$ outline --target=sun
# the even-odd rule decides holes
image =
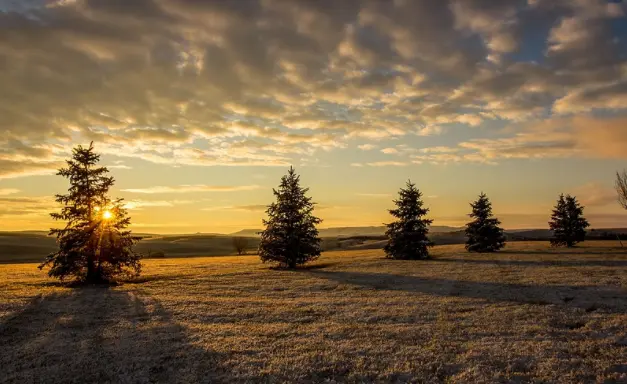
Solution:
[[[103,219],[108,220],[112,218],[113,216],[112,212],[108,210],[105,210],[102,214]]]

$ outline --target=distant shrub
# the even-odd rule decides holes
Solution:
[[[145,257],[148,258],[165,258],[166,256],[165,252],[161,251],[154,251],[154,252],[150,249],[148,249],[145,254]]]
[[[341,248],[341,242],[336,238],[323,238],[321,244],[321,246],[322,250],[327,251],[335,249]]]
[[[246,250],[248,246],[248,239],[244,237],[233,237],[233,246],[238,255],[241,255],[246,254]]]

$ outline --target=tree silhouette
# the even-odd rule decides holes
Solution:
[[[248,246],[248,241],[245,237],[237,236],[238,237],[233,237],[232,242],[233,240],[233,246],[238,255],[242,255],[246,253],[246,250]]]
[[[589,225],[588,221],[583,216],[583,207],[577,201],[575,197],[561,194],[553,211],[549,225],[553,235],[550,241],[552,246],[561,246],[572,247],[578,243],[585,241],[586,229]]]
[[[619,204],[625,209],[627,210],[627,171],[624,170],[623,173],[617,172],[616,177],[615,187],[618,197]]]
[[[140,255],[133,251],[133,246],[140,238],[132,236],[131,232],[126,229],[131,222],[121,199],[112,200],[108,195],[109,189],[114,183],[114,178],[109,176],[107,167],[97,167],[100,156],[94,152],[93,142],[87,149],[79,145],[73,149],[72,158],[67,161],[67,167],[59,170],[57,174],[68,179],[70,184],[67,195],[56,195],[56,201],[62,205],[60,213],[50,213],[54,220],[65,221],[65,227],[50,229],[50,235],[56,236],[59,249],[48,256],[39,268],[50,266],[48,273],[50,277],[56,277],[62,280],[70,276],[82,281],[90,283],[106,282],[121,274],[138,275],[141,269]]]
[[[313,215],[314,205],[310,197],[305,196],[309,189],[300,187],[300,177],[295,172],[294,168],[290,167],[288,174],[283,176],[278,189],[272,189],[277,201],[269,205],[267,210],[268,220],[263,219],[263,224],[267,227],[261,233],[261,239],[259,247],[259,254],[262,262],[277,262],[282,267],[292,268],[318,258],[321,252],[320,240],[316,226],[322,221]]]
[[[422,193],[408,180],[405,189],[401,188],[399,192],[399,199],[393,201],[398,208],[389,210],[389,213],[399,220],[386,224],[387,228],[386,235],[389,241],[384,248],[386,257],[396,259],[425,259],[429,258],[428,247],[433,246],[432,242],[428,238],[429,226],[433,220],[422,218],[428,213],[429,209],[423,208]]]
[[[471,252],[494,252],[500,250],[505,244],[505,237],[503,233],[503,229],[499,227],[500,221],[492,216],[492,208],[491,203],[486,194],[482,192],[477,201],[471,203],[472,211],[469,215],[474,220],[466,225],[465,231],[467,239],[465,248]]]

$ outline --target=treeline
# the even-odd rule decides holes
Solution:
[[[108,175],[108,168],[98,166],[100,156],[94,152],[93,143],[87,148],[80,146],[74,149],[66,167],[59,170],[58,175],[67,178],[70,184],[67,194],[56,196],[56,201],[62,205],[61,211],[50,214],[54,219],[65,223],[64,227],[52,229],[50,234],[56,236],[59,249],[48,256],[40,268],[48,267],[48,275],[62,279],[73,278],[91,283],[106,282],[120,275],[138,276],[141,270],[140,257],[133,246],[141,239],[132,235],[128,228],[130,221],[121,199],[109,198],[109,190],[114,184],[114,179]],[[314,214],[315,204],[307,194],[308,190],[300,185],[300,177],[291,166],[288,173],[282,177],[278,188],[273,190],[275,199],[266,210],[267,219],[261,220],[265,228],[260,234],[258,253],[261,261],[275,264],[283,268],[294,268],[318,258],[322,252],[321,241],[317,227],[323,221]],[[433,220],[427,217],[430,209],[424,205],[421,192],[412,181],[407,181],[406,186],[400,190],[389,213],[395,219],[386,225],[384,252],[387,258],[413,260],[430,259],[429,250],[433,245],[429,235],[429,227]],[[485,193],[481,193],[476,200],[470,203],[470,221],[465,225],[466,250],[470,252],[497,252],[505,246],[506,237],[498,219],[493,215],[491,202]],[[548,224],[552,232],[551,245],[571,247],[584,240],[589,223],[583,216],[583,208],[574,196],[560,194]],[[247,245],[244,239],[234,239],[233,244],[239,254],[246,253]],[[627,180],[627,176],[618,175],[619,182]]]
[[[316,225],[322,221],[313,215],[314,203],[306,195],[307,189],[300,186],[300,178],[291,167],[287,175],[282,178],[279,188],[273,191],[277,200],[271,204],[266,212],[269,218],[263,221],[266,228],[261,234],[260,255],[263,262],[275,262],[284,267],[292,268],[319,257],[321,249]],[[387,258],[413,260],[430,258],[429,249],[433,244],[429,235],[429,227],[434,220],[427,218],[429,210],[424,204],[421,191],[409,180],[405,187],[400,189],[398,196],[393,202],[396,207],[388,211],[396,220],[387,224],[385,252]],[[500,251],[507,241],[500,220],[493,215],[491,202],[485,193],[481,193],[475,201],[470,203],[471,209],[469,216],[471,221],[466,224],[464,233],[466,238],[466,251],[486,253]],[[550,227],[553,233],[551,245],[571,247],[584,240],[589,223],[583,216],[583,208],[572,195],[560,195],[551,216]]]

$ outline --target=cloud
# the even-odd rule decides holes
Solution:
[[[595,207],[606,206],[612,204],[617,205],[617,195],[615,189],[609,186],[594,182],[596,183],[589,183],[576,188],[571,191],[571,194],[576,196],[582,204],[587,207]]]
[[[572,119],[572,124],[573,128],[572,133],[578,149],[582,151],[587,157],[621,159],[627,159],[627,128],[627,117],[611,118],[601,118],[577,117]]]
[[[58,206],[52,197],[39,196],[41,197],[28,197],[12,196],[10,197],[0,197],[0,217],[9,218],[18,218],[27,217],[40,218],[44,219],[49,217],[49,213],[56,211]]]
[[[401,144],[394,147],[388,147],[381,150],[381,152],[385,154],[398,155],[405,155],[414,153],[418,151],[417,149],[409,146],[405,144]]]
[[[624,109],[627,104],[627,80],[617,81],[575,89],[570,92],[555,102],[553,109],[558,113],[564,114],[586,112],[593,110],[619,110]]]
[[[4,196],[18,193],[21,191],[19,189],[11,188],[0,188],[0,196]]]
[[[268,205],[259,204],[257,205],[246,205],[224,206],[219,206],[203,208],[202,211],[231,211],[254,212],[264,212],[268,209]],[[316,204],[315,209],[320,210],[335,209],[339,209],[344,207],[334,206],[328,205]]]
[[[382,141],[414,136],[455,135],[458,130],[479,128],[489,121],[528,123],[545,119],[553,113],[567,115],[602,111],[625,115],[626,40],[614,26],[625,19],[626,4],[602,1],[509,1],[462,0],[381,2],[361,0],[347,2],[266,0],[237,2],[156,0],[99,2],[66,0],[50,2],[14,2],[0,14],[0,24],[8,27],[0,36],[0,178],[51,174],[62,165],[73,143],[95,141],[98,151],[113,158],[137,158],[160,165],[205,167],[226,166],[286,166],[301,158],[352,147],[358,139],[363,151],[379,148],[411,155]],[[484,151],[466,147],[452,154],[423,153],[413,161],[476,161],[502,157],[539,157],[541,150],[528,147],[519,152],[521,138],[512,141],[484,142],[494,148]],[[528,41],[532,31],[548,31],[544,42]],[[578,154],[588,154],[584,144]],[[548,151],[559,153],[558,146]]]
[[[375,162],[370,162],[365,164],[372,167],[377,167],[396,166],[406,166],[409,164],[405,162],[393,161],[379,161]]]
[[[387,154],[397,154],[399,153],[397,149],[393,148],[385,148],[381,150],[382,153]]]
[[[230,211],[253,212],[262,212],[267,209],[267,205],[239,205],[235,206],[216,206],[204,208],[201,210],[206,211]]]
[[[147,207],[149,208],[156,207],[173,207],[177,206],[182,205],[192,204],[200,202],[202,200],[149,200],[133,199],[125,202],[125,208],[133,210],[141,210]]]
[[[183,193],[206,192],[225,192],[248,191],[262,188],[257,185],[227,186],[194,185],[180,185],[178,186],[156,186],[144,188],[136,188],[122,189],[123,192],[142,194],[178,194]]]
[[[160,229],[181,228],[191,228],[196,226],[196,224],[189,223],[183,222],[169,222],[163,223],[153,222],[149,223],[139,222],[132,222],[129,227],[136,228]]]
[[[419,149],[420,154],[412,156],[413,161],[426,162],[438,164],[470,162],[490,164],[495,164],[499,161],[507,159],[526,159],[569,158],[573,157],[607,159],[627,159],[627,132],[624,128],[627,124],[627,117],[606,118],[572,117],[550,119],[542,122],[515,128],[513,135],[488,139],[473,139],[461,142],[451,147],[442,146]]]
[[[391,197],[391,194],[381,193],[357,193],[356,195],[358,196],[376,198],[386,198]]]
[[[128,170],[133,169],[133,168],[127,165],[121,164],[118,164],[114,165],[107,165],[105,166],[109,169],[123,169]]]

